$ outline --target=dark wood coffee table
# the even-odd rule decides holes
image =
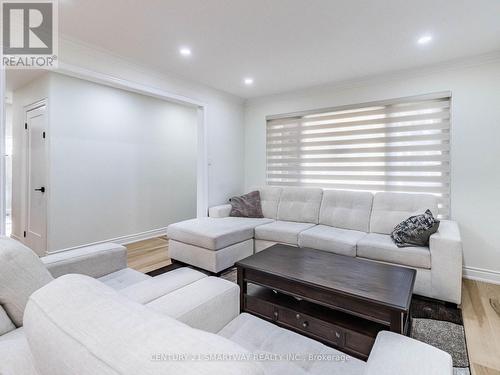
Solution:
[[[416,271],[412,269],[379,263],[307,248],[297,248],[285,245],[276,245],[236,263],[241,296],[240,301],[241,311],[250,313],[339,349],[344,352],[363,359],[368,357],[378,332],[388,330],[405,334],[408,325],[410,304],[416,275]]]

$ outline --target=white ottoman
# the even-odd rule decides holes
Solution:
[[[229,217],[222,218],[202,218],[189,220],[173,224],[168,227],[167,234],[169,238],[169,252],[172,259],[207,270],[214,273],[218,273],[232,266],[238,261],[252,255],[254,251],[254,230],[257,226],[273,222],[273,220],[264,218],[260,219]]]

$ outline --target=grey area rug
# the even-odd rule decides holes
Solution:
[[[411,327],[409,331],[411,337],[440,349],[448,353],[452,356],[454,369],[454,375],[470,375],[468,355],[461,311],[460,309],[446,305],[440,302],[416,296],[412,299],[411,316]],[[237,277],[236,269],[230,269],[219,277],[236,283]]]
[[[438,320],[414,318],[412,321],[412,327],[410,336],[415,339],[426,343],[447,352],[452,356],[454,369],[454,374],[469,374],[469,363],[466,346],[464,327],[454,323]]]
[[[426,343],[449,353],[452,357],[454,369],[454,375],[470,375],[469,362],[465,334],[462,317],[461,310],[436,301],[426,299],[422,297],[415,296],[412,300],[410,336],[415,339]]]

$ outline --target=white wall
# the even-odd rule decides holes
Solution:
[[[207,117],[208,177],[208,200],[209,206],[227,202],[228,197],[242,193],[244,184],[244,137],[243,114],[243,100],[233,95],[178,77],[162,74],[153,69],[138,65],[99,49],[60,37],[59,53],[60,61],[96,72],[105,74],[191,98],[207,104]]]
[[[50,176],[49,181],[48,250],[52,251],[163,228],[172,223],[196,216],[197,113],[196,109],[62,75],[50,73],[49,114]]]
[[[452,100],[451,179],[451,217],[459,222],[464,242],[465,264],[469,276],[487,278],[500,282],[500,188],[500,58],[492,61],[477,61],[424,71],[381,77],[363,81],[347,83],[341,86],[326,86],[249,100],[246,104],[245,119],[245,188],[265,184],[265,153],[265,116],[271,115],[416,95],[451,90],[453,96]]]

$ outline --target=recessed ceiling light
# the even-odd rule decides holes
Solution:
[[[430,35],[423,35],[417,40],[418,44],[423,45],[427,44],[432,41],[433,37]]]
[[[179,50],[179,52],[182,56],[187,57],[191,56],[192,52],[190,48],[186,47],[181,47]]]
[[[244,84],[249,86],[253,84],[254,83],[254,79],[249,77],[244,79]]]

